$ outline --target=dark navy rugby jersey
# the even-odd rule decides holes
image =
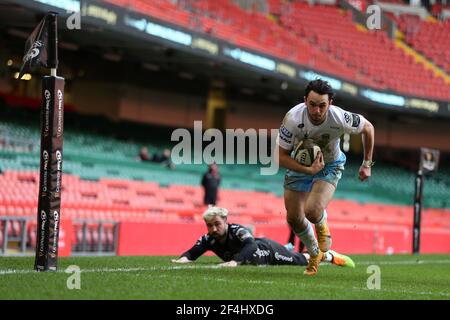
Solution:
[[[213,251],[218,256],[225,261],[229,261],[234,260],[243,263],[248,263],[252,260],[253,254],[258,248],[255,239],[249,230],[238,224],[228,224],[228,231],[226,239],[223,244],[206,234],[201,237],[192,248],[181,255],[193,261],[209,250]]]

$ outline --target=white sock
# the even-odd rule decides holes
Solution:
[[[331,263],[333,259],[333,258],[332,254],[328,252],[324,252],[324,257],[322,261],[326,262],[330,262]],[[303,254],[307,261],[308,259],[309,261],[310,255],[308,253],[303,253]]]
[[[328,252],[324,252],[324,261],[328,262],[332,262],[333,257],[332,254]]]
[[[324,252],[324,257],[322,261],[326,262],[330,262],[331,263],[333,259],[333,258],[332,254],[328,252]],[[308,253],[303,253],[303,254],[307,261],[308,259],[309,261],[310,255]]]
[[[319,221],[314,225],[319,226],[320,226],[325,222],[327,221],[327,212],[328,211],[324,210],[322,216]]]
[[[319,249],[317,240],[315,236],[314,231],[309,221],[307,221],[307,228],[303,231],[299,233],[297,233],[297,235],[305,245],[307,248],[310,255],[316,257],[319,253]]]

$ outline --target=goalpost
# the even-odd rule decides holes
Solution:
[[[420,162],[419,169],[416,176],[415,182],[414,209],[413,236],[413,249],[412,247],[413,254],[419,254],[420,246],[420,238],[421,220],[422,206],[423,190],[424,176],[428,174],[429,175],[437,171],[438,167],[439,159],[439,151],[437,150],[425,148],[421,148]]]
[[[40,171],[37,218],[37,233],[36,252],[34,269],[38,271],[56,271],[58,259],[58,243],[61,217],[60,216],[61,187],[62,175],[63,145],[64,99],[64,78],[57,76],[58,59],[57,22],[57,13],[49,12],[41,21],[27,40],[25,47],[25,53],[22,67],[20,71],[19,78],[30,69],[36,66],[42,66],[50,69],[50,75],[43,77],[42,84],[41,133],[40,160]]]

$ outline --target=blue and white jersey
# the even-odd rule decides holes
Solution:
[[[312,142],[316,144],[321,148],[324,158],[326,164],[336,161],[339,157],[341,153],[340,146],[340,138],[344,133],[353,134],[361,133],[367,120],[362,115],[346,111],[337,106],[330,105],[325,121],[321,124],[317,126],[311,123],[308,114],[306,103],[300,103],[288,111],[284,118],[277,137],[277,144],[284,149],[289,150],[293,149],[301,142],[305,143]]]

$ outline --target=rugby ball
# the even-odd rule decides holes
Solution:
[[[314,161],[317,156],[317,154],[321,151],[320,147],[314,144],[311,144],[307,146],[304,144],[299,144],[294,152],[294,159],[302,165],[309,167]]]

